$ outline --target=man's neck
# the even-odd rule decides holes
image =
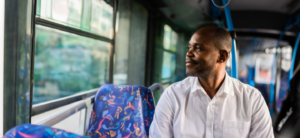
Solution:
[[[198,80],[211,99],[213,98],[219,89],[221,85],[225,79],[225,71],[221,71],[223,72],[219,72],[217,73],[211,74],[205,77],[198,77]]]

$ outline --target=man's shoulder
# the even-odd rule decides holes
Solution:
[[[248,84],[246,84],[237,79],[230,77],[232,83],[233,89],[234,89],[236,94],[248,94],[246,95],[253,97],[251,96],[257,95],[255,96],[261,95],[260,91],[256,88],[252,86],[251,86]]]
[[[191,88],[194,83],[196,77],[192,77],[191,76],[187,77],[184,79],[178,82],[176,82],[172,84],[164,90],[166,91],[164,92],[173,93],[184,93],[189,92]]]
[[[174,83],[169,86],[168,88],[175,88],[184,86],[187,87],[191,87],[194,83],[196,77],[189,77],[191,76],[187,77],[184,79],[180,81]]]
[[[183,85],[191,86],[195,80],[196,77],[193,77],[189,76],[184,79],[180,81],[174,83],[169,86],[168,88],[171,87],[179,87]]]

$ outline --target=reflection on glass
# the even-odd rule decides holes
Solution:
[[[167,25],[165,25],[164,28],[164,40],[163,38],[164,49],[168,49],[169,50],[171,46],[171,39],[172,41],[171,36],[171,32],[172,32],[171,28]]]
[[[162,79],[171,79],[171,78],[175,71],[176,65],[176,58],[175,54],[165,51],[164,51],[163,55],[163,59],[162,72],[161,71],[162,77],[161,75]]]
[[[168,25],[165,25],[164,28],[164,37],[163,41],[164,45],[164,49],[169,50],[175,52],[176,52],[176,47],[178,39],[178,37],[177,33],[172,30]]]
[[[112,35],[112,17],[113,9],[110,7],[105,5],[107,5],[105,2],[97,0],[92,0],[92,8],[91,25],[91,31],[98,34],[109,37],[113,36]]]
[[[35,56],[34,71],[34,77],[33,100],[34,104],[51,100],[71,95],[80,92],[100,87],[103,84],[107,82],[108,74],[109,54],[110,44],[105,42],[72,34],[65,32],[41,26],[37,25],[36,28]]]
[[[52,18],[55,20],[60,21],[66,23],[68,22],[69,11],[74,11],[74,10],[71,10],[72,9],[74,9],[74,4],[71,0],[70,3],[73,6],[70,6],[70,10],[68,6],[68,0],[53,0],[53,8],[51,8],[49,12],[53,13],[52,14]],[[77,13],[79,15],[79,16],[76,17],[80,17],[81,12],[76,11],[78,12],[75,11],[76,12],[76,13],[72,13],[71,13],[73,16]],[[78,4],[80,3],[76,3],[80,6],[77,6],[77,7],[81,6]],[[44,5],[47,6],[49,5]],[[78,23],[77,26],[78,28]],[[80,9],[81,11],[81,8]]]
[[[89,31],[90,29],[90,24],[91,18],[90,14],[91,12],[91,8],[90,8],[92,4],[92,1],[90,0],[84,0],[83,3],[84,1],[83,5],[84,7],[82,13],[81,25],[81,29],[84,30]]]
[[[171,51],[176,51],[177,50],[176,45],[177,45],[178,37],[177,33],[173,31],[172,34],[172,40]]]
[[[82,0],[69,0],[68,7],[69,5],[69,14],[67,22],[70,26],[73,26],[80,27],[81,20],[82,19],[78,17],[81,17],[82,9]],[[54,0],[57,1],[62,1],[60,0]]]
[[[112,38],[112,34],[113,8],[102,0],[37,0],[37,16],[43,19],[45,19],[62,24],[78,29],[79,29],[103,36],[108,38]]]

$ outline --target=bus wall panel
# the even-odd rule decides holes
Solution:
[[[31,68],[32,32],[32,8],[33,0],[5,0],[5,26],[4,33],[5,37],[4,42],[4,128],[4,133],[13,127],[20,124],[29,123],[30,121],[30,110],[31,112],[30,103],[30,72]]]

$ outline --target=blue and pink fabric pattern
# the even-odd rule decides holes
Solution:
[[[22,124],[24,125],[20,125],[13,128],[6,133],[3,138],[71,138],[69,137],[76,138],[88,138],[87,136],[83,136],[72,133],[59,129],[49,127],[45,126],[29,124]]]
[[[143,138],[148,137],[150,125],[153,119],[154,111],[155,107],[151,91],[145,87],[137,85],[122,85],[104,84],[98,91],[95,97],[95,102],[90,117],[88,131],[88,136],[94,138],[98,137],[103,138]]]

